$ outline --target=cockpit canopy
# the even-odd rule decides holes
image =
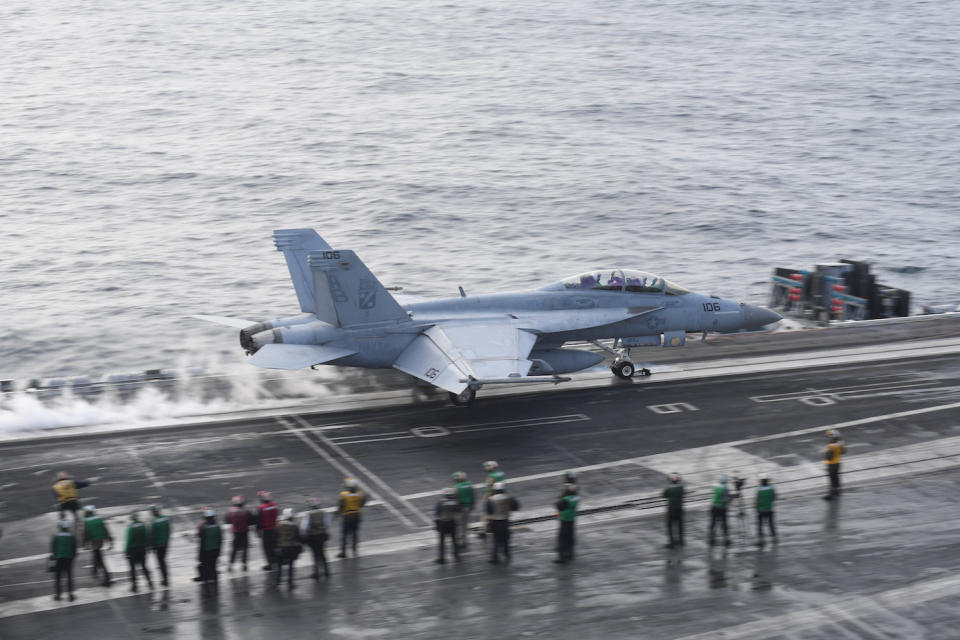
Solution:
[[[544,291],[606,291],[636,293],[664,293],[668,295],[683,295],[689,293],[687,289],[656,275],[637,270],[612,269],[606,268],[583,273],[566,278],[562,281],[540,288]]]

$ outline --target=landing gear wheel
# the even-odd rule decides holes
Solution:
[[[449,396],[452,403],[457,406],[466,406],[470,404],[474,401],[477,392],[472,388],[469,387],[459,394],[449,393]]]
[[[612,372],[618,377],[622,379],[629,379],[635,374],[635,366],[630,360],[623,360],[615,363],[611,366]]]

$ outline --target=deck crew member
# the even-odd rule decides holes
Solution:
[[[468,533],[470,516],[475,504],[475,493],[472,485],[469,481],[465,472],[458,471],[453,474],[453,479],[455,483],[454,488],[458,505],[458,509],[456,531],[456,544],[463,550],[467,549],[468,541]]]
[[[266,563],[263,567],[264,571],[272,570],[276,562],[275,554],[276,538],[276,527],[279,507],[273,500],[271,492],[266,491],[259,491],[261,503],[258,508],[257,527],[257,532],[261,539],[263,551]]]
[[[684,545],[684,514],[683,505],[685,490],[678,473],[671,473],[668,477],[668,484],[661,494],[666,500],[666,523],[668,538],[667,548],[672,548]]]
[[[325,551],[325,544],[329,538],[330,514],[320,507],[321,502],[319,498],[311,498],[308,510],[303,515],[300,526],[300,532],[303,539],[311,550],[313,557],[314,568],[311,578],[319,581],[319,570],[322,565],[324,577],[329,577],[329,571]]]
[[[55,579],[56,590],[54,600],[60,600],[62,591],[61,578],[65,576],[68,595],[70,601],[75,601],[73,590],[73,563],[76,556],[76,538],[72,530],[71,523],[62,519],[59,524],[59,530],[51,539],[51,559],[54,563]]]
[[[232,534],[232,544],[230,558],[227,571],[233,571],[233,564],[237,559],[238,555],[241,556],[243,571],[247,571],[248,565],[249,531],[250,526],[256,519],[254,515],[245,508],[245,498],[239,495],[232,498],[232,504],[224,518],[225,523],[230,525]]]
[[[157,563],[162,577],[161,586],[168,586],[168,573],[166,559],[171,530],[170,518],[161,513],[161,509],[157,504],[150,507],[153,518],[150,525],[150,545],[156,557]]]
[[[139,519],[139,515],[136,511],[130,514],[131,521],[126,530],[124,551],[130,567],[131,591],[137,592],[136,567],[140,567],[150,588],[153,589],[153,583],[145,561],[148,542],[148,534],[146,526]]]
[[[574,559],[575,530],[575,521],[577,516],[579,501],[577,485],[569,483],[564,486],[563,493],[555,505],[558,515],[558,524],[559,522],[557,545],[558,557],[553,561],[557,563],[565,563]]]
[[[727,508],[730,498],[729,490],[727,486],[727,475],[722,475],[717,482],[712,486],[711,503],[711,515],[709,531],[709,542],[710,546],[715,546],[715,527],[719,524],[723,528],[724,542],[725,546],[730,546],[731,542],[728,529]]]
[[[454,559],[460,561],[460,549],[456,542],[457,522],[460,511],[460,507],[455,490],[451,488],[443,490],[441,500],[435,505],[435,527],[438,534],[438,556],[435,562],[441,564],[446,563],[445,552],[445,540],[449,537]]]
[[[757,546],[764,547],[764,535],[763,524],[766,520],[773,542],[777,542],[777,537],[774,520],[774,503],[776,499],[776,493],[766,473],[761,473],[758,477],[760,482],[756,492],[755,506],[757,513],[757,533],[758,537]]]
[[[291,589],[295,587],[293,580],[295,562],[302,550],[300,535],[300,528],[296,522],[293,508],[285,508],[282,513],[281,520],[276,527],[277,535],[277,569],[275,581],[275,585],[279,585],[282,579],[284,565],[289,566],[288,575],[288,585]]]
[[[67,511],[72,513],[74,520],[74,524],[77,524],[79,517],[78,511],[80,507],[78,495],[78,490],[89,486],[90,482],[77,481],[71,478],[67,472],[62,471],[57,474],[57,480],[53,485],[53,489],[62,519]]]
[[[826,432],[829,441],[824,450],[823,456],[829,480],[829,492],[823,498],[829,500],[840,494],[841,490],[840,483],[840,469],[841,459],[845,451],[844,443],[840,438],[840,434],[837,430],[831,429]]]
[[[92,572],[94,577],[98,577],[98,572],[102,571],[103,575],[102,586],[109,586],[111,582],[111,577],[104,560],[103,551],[105,545],[113,546],[113,539],[102,518],[96,515],[94,505],[88,505],[85,508],[83,544],[92,551],[93,559],[93,567]]]
[[[503,553],[505,561],[509,563],[511,555],[509,543],[510,531],[510,512],[519,509],[519,502],[514,498],[506,494],[504,482],[497,482],[492,486],[493,494],[486,502],[485,509],[490,522],[493,541],[491,557],[489,561],[493,563],[499,563],[499,553]]]
[[[222,546],[222,531],[220,526],[216,521],[216,513],[214,509],[208,507],[204,512],[204,520],[197,526],[200,562],[200,576],[205,593],[217,588],[217,562]]]
[[[484,494],[483,498],[486,503],[494,493],[493,486],[504,479],[504,473],[500,470],[497,462],[492,460],[482,463],[486,474]],[[483,520],[480,532],[478,534],[479,537],[484,537],[490,527],[489,520],[486,509],[484,507]]]
[[[341,533],[341,551],[337,556],[341,558],[346,557],[347,542],[348,538],[352,539],[352,549],[355,556],[357,555],[358,543],[358,536],[361,517],[361,510],[366,501],[366,496],[359,488],[356,480],[352,478],[347,478],[344,483],[344,488],[340,494],[337,514],[342,518]]]

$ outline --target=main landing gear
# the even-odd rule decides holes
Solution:
[[[622,379],[629,379],[636,375],[637,376],[647,376],[651,375],[651,371],[644,367],[638,369],[633,362],[627,359],[617,359],[611,366],[611,371],[618,377]]]
[[[471,387],[467,387],[465,390],[458,394],[452,393],[448,393],[451,403],[457,406],[465,406],[469,405],[474,401],[476,394],[476,390]]]

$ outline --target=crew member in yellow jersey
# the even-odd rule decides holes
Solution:
[[[78,489],[84,488],[90,485],[90,482],[74,481],[66,471],[60,471],[57,476],[57,480],[53,485],[53,489],[62,519],[67,511],[71,511],[76,525],[79,516],[78,513],[80,506],[78,495]]]
[[[356,480],[352,478],[347,478],[344,483],[344,488],[339,497],[339,506],[337,514],[342,518],[341,541],[341,551],[337,556],[341,558],[346,557],[347,539],[352,538],[352,548],[354,556],[357,556],[358,538],[361,512],[366,500],[366,496],[359,488]]]
[[[831,429],[826,432],[829,442],[824,449],[824,459],[829,479],[830,488],[828,494],[824,496],[824,499],[831,500],[840,493],[840,465],[842,456],[845,451],[844,442],[840,439],[840,435],[838,431]]]

